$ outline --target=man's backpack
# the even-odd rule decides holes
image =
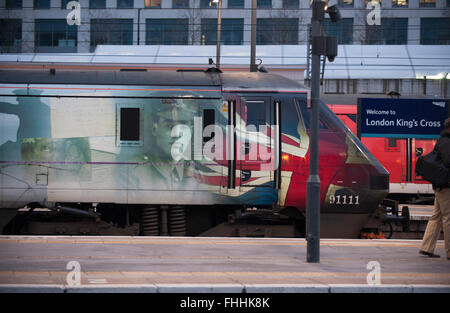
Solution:
[[[416,164],[416,175],[419,175],[423,177],[423,179],[432,183],[434,187],[440,188],[444,188],[449,186],[449,169],[444,165],[435,149],[432,152],[424,156],[418,157]]]

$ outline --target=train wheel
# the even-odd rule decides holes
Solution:
[[[383,233],[386,239],[388,239],[392,238],[393,232],[393,227],[391,222],[384,221],[386,222],[381,223],[383,224],[378,228],[379,232]]]
[[[142,209],[142,234],[145,236],[158,236],[159,234],[159,219],[158,208],[156,207],[148,207]]]

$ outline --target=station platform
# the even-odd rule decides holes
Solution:
[[[429,258],[419,254],[420,240],[373,240],[321,239],[320,263],[307,263],[306,258],[306,240],[299,238],[248,238],[176,237],[110,237],[40,236],[0,236],[0,292],[103,292],[188,293],[201,292],[238,293],[355,292],[439,292],[450,293],[450,261],[446,257],[442,241],[438,241],[435,253],[441,254],[441,258]]]

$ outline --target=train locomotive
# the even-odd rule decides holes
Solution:
[[[288,79],[271,73],[223,72],[213,68],[202,71],[184,71],[162,72],[154,71],[0,70],[0,205],[2,212],[13,212],[14,217],[10,219],[2,215],[3,234],[173,235],[209,236],[303,236],[306,199],[306,183],[309,172],[310,109],[308,88]],[[326,105],[322,103],[320,109],[319,154],[319,174],[321,181],[321,237],[356,238],[367,220],[374,214],[389,191],[389,174],[382,166]]]

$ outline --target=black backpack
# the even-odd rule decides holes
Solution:
[[[433,150],[432,152],[424,156],[418,157],[416,164],[416,175],[419,175],[423,177],[423,179],[432,183],[433,187],[438,188],[444,188],[449,186],[449,169],[444,165],[439,156],[437,151]]]

